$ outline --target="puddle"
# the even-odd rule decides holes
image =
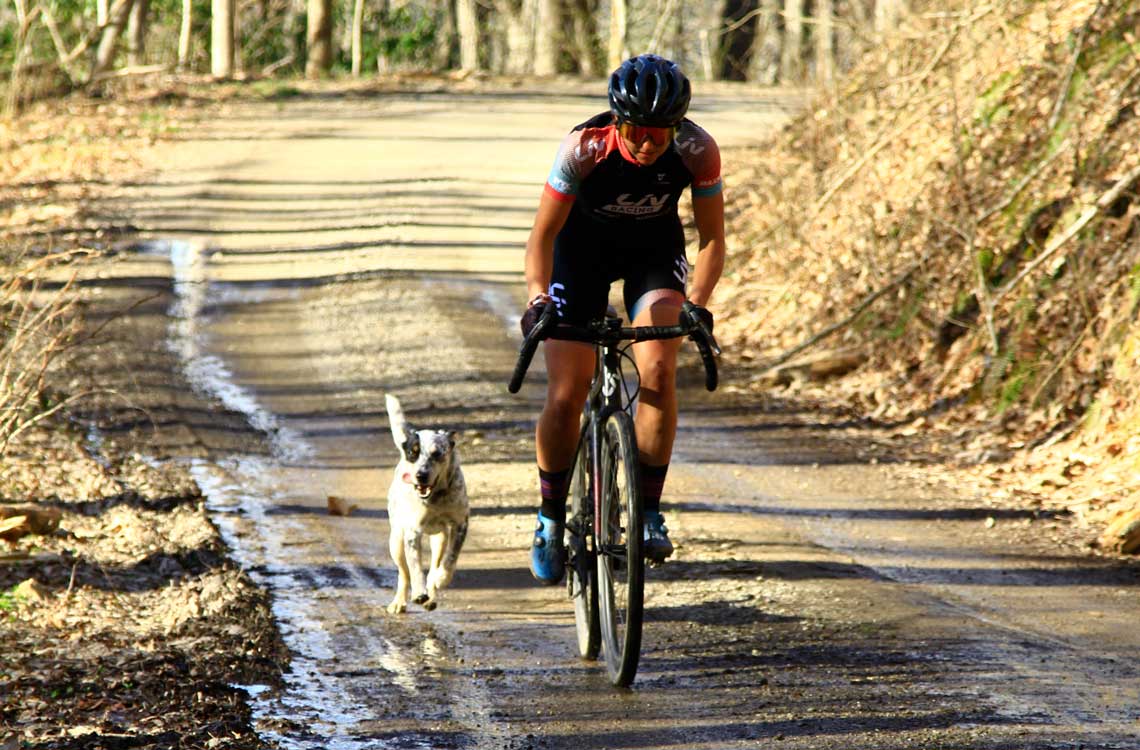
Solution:
[[[300,433],[287,427],[236,380],[224,361],[210,352],[208,328],[221,305],[248,304],[295,292],[287,289],[210,282],[208,274],[209,259],[201,247],[186,241],[150,244],[141,251],[148,254],[168,254],[173,268],[175,298],[168,313],[170,320],[167,345],[176,354],[193,389],[203,397],[221,402],[227,409],[242,414],[253,428],[264,434],[270,446],[270,458],[236,455],[214,461],[192,459],[189,468],[205,497],[213,519],[235,559],[257,584],[271,591],[273,615],[293,656],[284,691],[278,694],[262,685],[241,686],[247,691],[260,737],[285,750],[308,748],[342,749],[395,747],[353,735],[357,726],[373,717],[366,706],[352,702],[352,693],[336,675],[338,658],[332,636],[319,618],[322,585],[303,573],[308,563],[294,540],[312,534],[298,520],[270,510],[290,501],[274,477],[280,477],[285,466],[313,456],[315,450]],[[392,641],[386,641],[378,658],[381,667],[391,675],[391,681],[410,694],[419,693],[415,682],[416,658]],[[306,728],[303,737],[288,736],[268,727],[294,724]],[[362,588],[370,584],[361,571],[349,569]]]

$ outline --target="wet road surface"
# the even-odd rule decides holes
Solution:
[[[521,303],[521,252],[540,186],[562,133],[599,109],[600,99],[515,92],[454,98],[419,95],[238,104],[171,149],[169,166],[152,185],[122,198],[154,240],[117,266],[123,276],[173,279],[168,342],[199,397],[250,425],[240,436],[206,422],[194,428],[210,455],[191,459],[215,517],[239,561],[273,591],[276,615],[295,657],[284,693],[249,686],[264,738],[294,748],[725,748],[769,746],[796,748],[1134,748],[1140,745],[1140,641],[1137,567],[1006,544],[1003,526],[1039,522],[1030,514],[995,515],[983,501],[912,487],[882,467],[862,464],[807,415],[762,408],[726,375],[727,388],[712,396],[690,389],[664,503],[677,557],[649,577],[643,663],[632,691],[610,689],[602,666],[575,658],[572,612],[562,590],[536,586],[525,566],[536,497],[531,438],[544,378],[537,369],[518,398],[504,390],[518,340],[514,316]],[[436,612],[384,613],[396,579],[387,552],[386,491],[396,456],[383,410],[384,392],[399,394],[412,425],[457,428],[473,509],[472,530],[454,583]],[[779,122],[792,105],[769,94],[718,93],[692,115],[725,145],[742,144]],[[348,518],[327,515],[330,494],[360,506]],[[731,192],[731,147],[724,157]]]

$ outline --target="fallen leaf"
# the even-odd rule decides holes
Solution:
[[[356,504],[351,504],[347,501],[339,496],[329,495],[327,499],[328,509],[328,514],[336,516],[347,516],[360,507]]]

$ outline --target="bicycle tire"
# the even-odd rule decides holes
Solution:
[[[587,540],[592,539],[593,499],[590,489],[589,445],[587,439],[581,439],[571,471],[569,487],[570,507],[570,516],[567,527],[568,573],[568,592],[573,602],[579,657],[592,661],[598,659],[601,643],[598,608],[598,594],[595,559],[592,547]]]
[[[639,662],[643,619],[644,565],[642,542],[644,524],[636,443],[629,414],[617,411],[606,420],[602,440],[602,496],[596,543],[599,609],[602,641],[610,681],[614,686],[627,687],[633,682]]]

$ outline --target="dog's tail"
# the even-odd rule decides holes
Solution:
[[[406,421],[399,400],[394,396],[390,394],[385,394],[385,400],[392,436],[394,441],[397,446],[402,446],[406,440]]]

